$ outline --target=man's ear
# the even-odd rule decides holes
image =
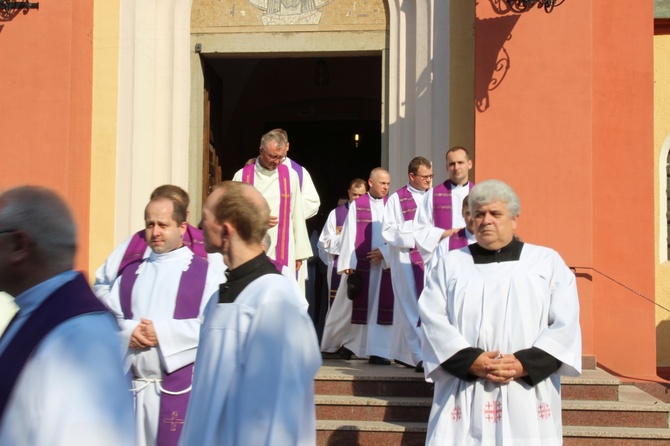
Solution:
[[[8,241],[10,248],[10,255],[13,261],[22,261],[29,257],[33,251],[35,243],[29,234],[23,230],[18,230],[6,236],[11,240]]]
[[[187,229],[187,225],[186,220],[179,225],[180,234],[183,236],[185,233]]]

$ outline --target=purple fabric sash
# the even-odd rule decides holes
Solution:
[[[369,194],[364,194],[355,201],[356,211],[356,234],[355,249],[357,260],[356,272],[363,277],[363,286],[358,298],[352,302],[352,324],[367,324],[369,301],[369,288],[371,264],[366,257],[367,253],[371,251],[372,233],[372,215]],[[390,270],[382,270],[378,305],[377,324],[382,325],[392,325],[393,319],[393,310],[394,298]],[[388,197],[384,197],[385,204]]]
[[[341,281],[341,276],[337,273],[338,257],[336,254],[333,258],[334,258],[331,273],[330,301],[329,306],[332,305],[336,295],[337,290]],[[336,229],[343,226],[345,220],[348,214],[349,204],[348,202],[339,206],[335,209]]]
[[[449,245],[449,249],[450,251],[468,246],[468,242],[466,234],[465,228],[463,228],[456,233],[450,236]]]
[[[443,183],[434,187],[433,192],[433,223],[435,227],[441,228],[446,230],[452,228],[452,212],[453,206],[451,188],[451,182],[448,180]],[[473,182],[468,182],[469,191],[473,186]]]
[[[80,315],[96,312],[109,312],[106,306],[96,298],[84,276],[80,272],[74,279],[65,283],[51,294],[28,318],[15,334],[0,357],[0,408],[0,420],[1,420],[17,380],[26,363],[42,340],[57,326],[63,322]]]
[[[417,293],[417,299],[420,295],[424,286],[424,265],[423,260],[415,244],[415,245],[410,251],[409,255],[412,269],[415,281],[415,285]],[[407,186],[402,187],[397,192],[403,215],[405,221],[413,220],[415,216],[417,207],[413,197]]]
[[[282,163],[277,168],[279,188],[280,188],[280,201],[278,221],[277,236],[274,263],[280,273],[283,266],[288,266],[289,250],[290,208],[291,189],[290,186],[290,173],[288,167]],[[255,163],[251,163],[243,168],[242,182],[254,185],[255,171]]]
[[[292,169],[297,173],[299,180],[299,185],[302,191],[303,177],[303,167],[292,159],[290,159]]]
[[[174,315],[174,319],[192,319],[198,317],[206,280],[208,262],[195,255],[188,269],[182,273],[177,294]],[[185,418],[190,392],[177,395],[162,393],[160,403],[157,445],[162,446],[177,446]],[[126,319],[132,319],[132,291],[138,275],[136,273],[141,263],[133,263],[124,270],[123,277],[121,281],[120,297],[122,310]],[[164,373],[161,385],[165,390],[172,392],[179,392],[191,386],[193,371],[193,363],[171,373]]]
[[[129,264],[135,262],[141,262],[144,254],[148,246],[145,237],[145,230],[141,230],[133,235],[123,257],[118,270],[117,278]],[[183,244],[186,246],[199,257],[207,260],[207,255],[204,244],[204,237],[201,230],[187,223],[187,229],[183,237]]]

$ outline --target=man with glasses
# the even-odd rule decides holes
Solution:
[[[268,255],[280,270],[284,265],[295,271],[299,270],[304,260],[312,256],[312,251],[305,222],[303,202],[299,179],[297,173],[283,164],[285,157],[287,141],[283,130],[275,129],[262,136],[259,151],[259,155],[254,163],[247,165],[233,176],[233,181],[240,181],[253,185],[265,199],[270,207],[269,233],[272,244],[268,250]],[[299,285],[304,296],[304,281],[300,281]]]
[[[449,244],[455,240],[449,238],[465,226],[461,208],[463,200],[468,194],[473,185],[469,180],[469,172],[472,168],[473,164],[466,149],[458,146],[448,150],[446,156],[446,168],[449,176],[448,180],[429,190],[417,212],[414,225],[416,230],[415,238],[418,249],[428,270],[436,263],[437,259],[433,255],[440,244],[448,244],[443,249],[446,253],[449,249]]]
[[[414,367],[419,372],[423,371],[422,362],[418,308],[418,299],[423,287],[423,262],[415,243],[413,221],[417,210],[430,187],[433,176],[432,163],[427,159],[420,156],[411,160],[408,167],[409,183],[390,196],[384,210],[384,216],[382,226],[382,237],[390,248],[390,266],[395,300],[393,330],[392,356],[397,362]]]
[[[76,230],[74,220],[64,201],[52,191],[42,187],[22,186],[7,191],[0,196],[0,289],[13,296],[19,310],[0,339],[0,446],[27,444],[35,446],[87,445],[118,446],[135,444],[133,409],[131,396],[127,389],[116,319],[94,295],[84,275],[73,270],[76,247]]]

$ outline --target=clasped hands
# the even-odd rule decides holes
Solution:
[[[129,346],[135,349],[143,349],[157,346],[158,344],[155,328],[152,321],[147,319],[142,318],[140,323],[136,326],[131,335]]]
[[[481,378],[483,378],[495,383],[501,384],[505,384],[527,375],[520,361],[516,358],[514,354],[507,354],[501,355],[499,351],[483,352],[474,362],[469,369],[469,373]]]

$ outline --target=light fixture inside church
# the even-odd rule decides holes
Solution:
[[[358,133],[355,133],[354,136],[355,147],[357,148],[359,145],[359,143],[360,137]]]
[[[535,6],[539,8],[544,8],[545,12],[549,13],[553,10],[555,6],[558,6],[564,2],[564,0],[504,0],[513,12],[521,13],[529,10]]]

